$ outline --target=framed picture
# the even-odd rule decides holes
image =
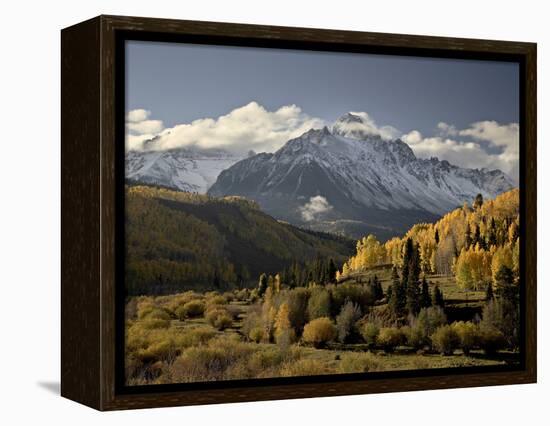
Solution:
[[[62,30],[62,396],[104,410],[527,383],[536,382],[536,44],[527,43],[106,16],[101,16]]]

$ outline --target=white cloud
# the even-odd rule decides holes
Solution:
[[[136,109],[128,112],[126,117],[126,121],[129,122],[134,123],[144,121],[148,119],[151,113],[147,110],[143,109]]]
[[[438,124],[440,135],[432,137],[424,137],[419,131],[414,130],[402,136],[402,140],[411,146],[416,155],[421,158],[438,157],[458,166],[470,168],[477,168],[500,169],[517,181],[519,177],[519,127],[518,123],[500,124],[494,121],[482,121],[474,123],[465,129],[459,130],[454,126],[443,123]],[[485,142],[492,150],[480,143]],[[461,136],[470,140],[460,140]],[[450,138],[451,134],[457,138]]]
[[[459,133],[455,126],[444,122],[440,122],[436,125],[439,131],[441,136],[455,136]]]
[[[140,135],[149,134],[155,134],[161,132],[163,129],[163,122],[160,120],[145,120],[138,122],[127,122],[127,128],[129,132]]]
[[[290,139],[299,136],[312,128],[321,128],[325,123],[321,120],[307,115],[296,105],[283,106],[275,111],[269,111],[254,101],[246,105],[235,109],[225,115],[215,118],[207,118],[199,119],[187,124],[180,124],[157,133],[157,137],[149,149],[162,150],[190,146],[197,146],[201,148],[223,148],[236,152],[246,152],[252,149],[257,152],[274,152]],[[134,149],[140,149],[137,138],[127,138],[128,147]],[[155,126],[139,128],[128,125],[128,129],[150,131]]]
[[[421,133],[416,130],[414,130],[406,134],[402,135],[401,139],[406,143],[411,146],[414,145],[421,143],[423,141],[423,137]]]
[[[133,149],[141,149],[144,142],[154,137],[164,129],[163,122],[160,120],[151,120],[149,119],[151,112],[144,109],[136,109],[129,111],[126,115],[126,146],[128,150]]]
[[[380,136],[382,139],[389,140],[395,139],[402,134],[395,128],[389,125],[379,126],[373,118],[367,112],[350,112],[350,114],[360,117],[361,121],[338,122],[334,127],[338,129],[341,134],[353,136],[354,133],[370,135],[376,136]]]
[[[496,146],[504,147],[508,149],[513,149],[519,152],[519,124],[515,123],[511,123],[506,125],[502,125],[495,121],[482,121],[474,123],[467,129],[462,130],[458,133],[462,136],[469,136],[475,139],[487,141]]]
[[[300,207],[301,217],[306,221],[311,221],[320,215],[327,212],[332,211],[333,207],[327,200],[325,197],[318,195],[311,198],[304,206]]]

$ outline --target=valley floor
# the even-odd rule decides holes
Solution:
[[[352,373],[501,365],[519,363],[519,354],[508,350],[489,355],[478,349],[473,349],[467,356],[459,349],[455,349],[451,355],[443,355],[428,349],[418,351],[406,345],[401,345],[390,351],[363,343],[341,344],[333,340],[319,349],[300,340],[293,343],[270,343],[260,338],[255,342],[246,326],[247,317],[260,308],[257,301],[239,295],[239,290],[222,295],[214,293],[199,294],[191,293],[152,297],[145,296],[130,298],[127,305],[126,368],[127,384],[132,385],[189,382]],[[447,311],[461,320],[459,313],[467,312],[468,316],[474,315],[482,305],[483,292],[465,292],[457,288],[452,277],[434,276],[430,278],[431,285],[438,284],[445,294]],[[230,313],[231,317],[224,326],[220,326],[207,311],[195,314],[182,313],[181,308],[196,296],[208,305],[214,299],[223,299],[223,310]],[[371,275],[377,274],[385,290],[388,284],[389,276],[388,268],[382,267],[364,274],[351,275],[349,280],[358,283],[364,282]]]

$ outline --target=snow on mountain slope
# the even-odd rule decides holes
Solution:
[[[514,187],[510,178],[499,170],[464,169],[436,159],[418,159],[409,146],[400,140],[384,140],[379,136],[364,132],[357,125],[363,118],[349,113],[337,120],[331,132],[327,127],[320,130],[311,130],[288,142],[273,154],[259,154],[243,160],[222,172],[208,193],[215,196],[240,195],[256,200],[266,211],[276,217],[300,225],[326,230],[337,228],[345,221],[361,222],[365,227],[386,229],[379,234],[385,234],[404,229],[421,220],[432,220],[467,201],[471,202],[478,192],[488,199]]]
[[[126,155],[126,178],[130,180],[161,185],[185,191],[205,193],[216,180],[220,172],[230,167],[243,158],[222,150],[202,150],[194,148],[179,148],[165,151],[128,151]]]

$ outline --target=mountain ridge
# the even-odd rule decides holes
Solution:
[[[303,226],[332,231],[330,222],[349,220],[363,222],[366,228],[351,234],[357,237],[379,226],[391,228],[389,234],[401,232],[419,221],[431,221],[467,201],[471,201],[479,192],[488,199],[514,187],[512,180],[500,170],[468,169],[452,165],[448,161],[435,158],[419,159],[408,145],[400,139],[386,140],[361,128],[362,117],[348,113],[336,122],[332,128],[312,129],[289,141],[274,153],[262,153],[239,161],[220,173],[215,183],[209,188],[208,193],[213,196],[240,195],[257,201],[264,210],[275,217]],[[326,208],[314,211],[315,220],[304,220],[303,209],[317,197],[323,197]],[[401,214],[401,218],[389,217]]]

